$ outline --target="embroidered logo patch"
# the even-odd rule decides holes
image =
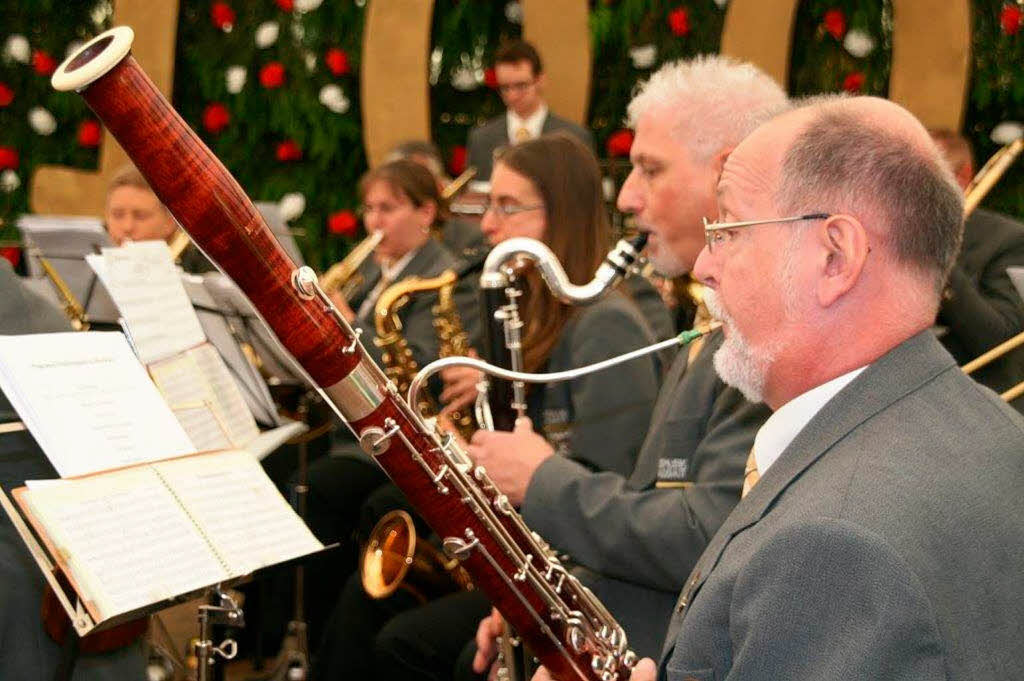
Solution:
[[[681,481],[685,479],[688,471],[689,460],[685,458],[660,458],[658,464],[658,479],[662,480]]]

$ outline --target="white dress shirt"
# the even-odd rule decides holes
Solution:
[[[839,392],[868,367],[865,365],[822,384],[796,397],[775,411],[762,426],[755,437],[753,449],[759,475],[763,476],[769,468],[818,412]]]
[[[517,143],[517,131],[521,128],[525,128],[529,133],[531,139],[536,139],[541,135],[542,129],[548,113],[548,107],[542,103],[535,112],[525,119],[521,118],[511,110],[507,111],[508,138],[512,144]]]

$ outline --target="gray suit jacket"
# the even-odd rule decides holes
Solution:
[[[478,169],[475,179],[482,181],[489,180],[493,167],[493,155],[496,150],[509,145],[507,113],[496,117],[471,130],[468,137],[468,164]],[[577,137],[594,152],[595,148],[593,136],[589,130],[577,124],[562,118],[549,111],[542,127],[542,135],[559,130],[565,130]]]
[[[1024,304],[1006,272],[1007,268],[1024,266],[1024,225],[1001,214],[979,208],[966,220],[962,249],[951,272],[945,297],[940,308],[937,323],[947,330],[940,341],[961,365],[1024,330]],[[1008,390],[1024,379],[1024,348],[1019,348],[971,374],[974,379],[998,392]],[[1013,406],[1024,413],[1024,396],[1014,401]]]
[[[916,335],[880,358],[831,400],[798,435],[721,527],[695,568],[674,615],[661,668],[663,679],[865,679],[924,679],[987,680],[1024,678],[1024,589],[1020,580],[1024,563],[1024,419],[989,391],[964,376],[928,330]]]
[[[594,472],[568,458],[551,457],[534,473],[521,510],[529,526],[586,570],[580,575],[624,626],[633,651],[652,657],[660,650],[676,596],[707,543],[739,499],[743,468],[756,432],[770,412],[762,405],[749,405],[736,390],[725,386],[714,371],[711,357],[723,339],[720,332],[710,337],[691,367],[687,367],[687,352],[681,349],[667,375],[634,468],[628,478],[612,472]]]

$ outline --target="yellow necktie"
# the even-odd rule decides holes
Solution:
[[[744,472],[743,485],[741,493],[741,499],[745,497],[759,480],[760,476],[754,454],[753,447],[749,454]]]
[[[516,130],[515,135],[515,142],[519,143],[527,141],[532,138],[529,131],[525,126],[521,126]]]

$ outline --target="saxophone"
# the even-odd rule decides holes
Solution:
[[[101,34],[70,55],[51,77],[55,88],[78,92],[108,129],[198,247],[239,286],[327,402],[350,427],[362,447],[403,490],[422,518],[439,534],[445,554],[458,560],[554,677],[586,681],[625,681],[636,661],[623,629],[595,596],[574,577],[512,507],[482,467],[475,466],[460,444],[418,415],[366,352],[353,328],[331,303],[311,268],[295,266],[242,188],[170,104],[130,54],[133,31],[123,26]]]
[[[320,278],[320,288],[329,293],[337,291],[345,301],[351,299],[353,293],[363,282],[363,276],[358,270],[364,261],[372,254],[383,238],[383,232],[378,231],[370,234],[350,250],[344,259],[330,267]]]
[[[432,307],[434,329],[439,340],[439,357],[466,356],[471,349],[454,298],[454,290],[458,280],[458,274],[450,269],[433,278],[409,277],[387,288],[381,295],[375,307],[376,345],[382,349],[386,375],[395,382],[401,395],[407,394],[412,380],[419,370],[404,335],[398,313],[408,303],[410,294],[437,291],[438,303]],[[455,411],[450,414],[450,420],[460,435],[467,441],[476,429],[472,414]],[[419,399],[421,413],[436,415],[440,409],[428,393],[424,392]]]
[[[62,303],[63,312],[67,316],[74,331],[87,331],[91,327],[85,310],[63,278],[46,258],[38,254],[37,259],[54,288]]]

